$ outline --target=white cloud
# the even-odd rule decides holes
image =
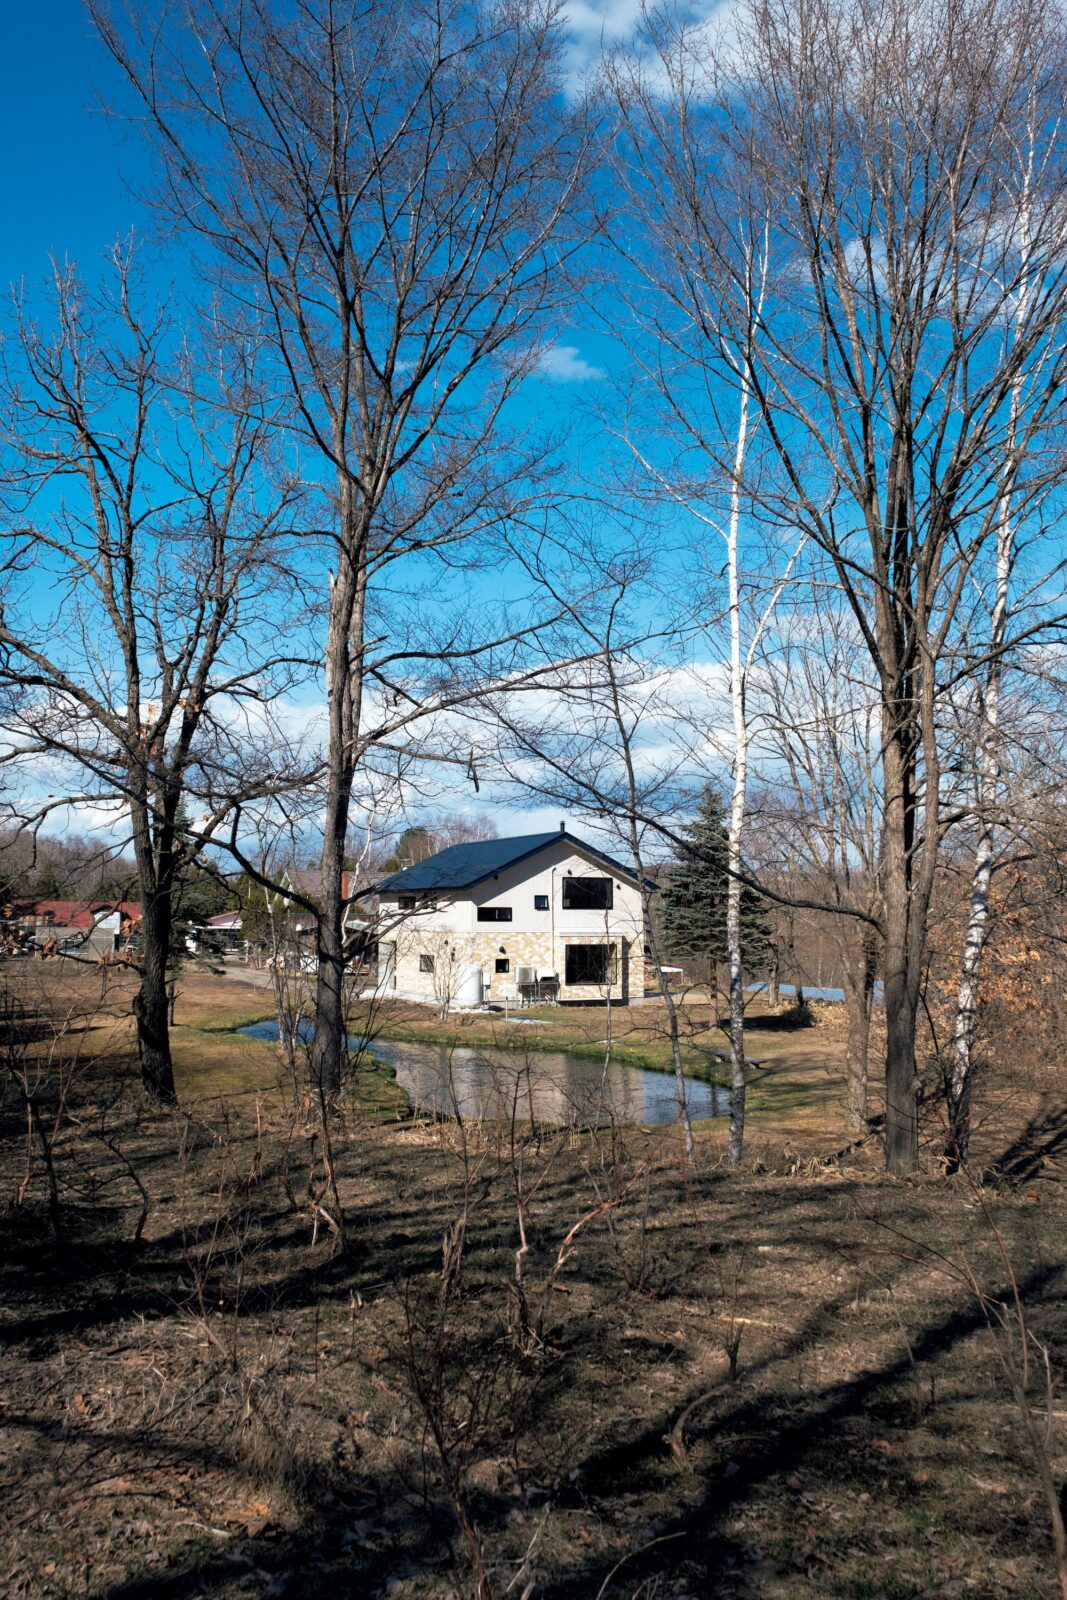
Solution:
[[[537,361],[537,375],[547,381],[561,383],[580,383],[603,380],[606,376],[604,369],[593,365],[584,358],[576,345],[555,344],[542,351]]]
[[[655,90],[666,89],[667,78],[663,65],[642,37],[643,0],[564,0],[563,11],[566,21],[567,43],[564,74],[570,95],[578,95],[597,72],[605,54],[621,47],[640,60],[646,84]],[[732,44],[736,0],[690,0],[685,16],[691,47],[704,35],[709,42],[713,39],[722,47]]]

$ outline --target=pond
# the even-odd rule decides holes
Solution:
[[[668,1124],[675,1120],[674,1075],[612,1063],[605,1074],[603,1062],[562,1052],[492,1053],[466,1047],[445,1048],[427,1044],[376,1040],[367,1047],[369,1055],[393,1067],[416,1112],[441,1116],[459,1115],[464,1119],[517,1117],[566,1125],[615,1120],[646,1125]],[[729,1114],[730,1091],[687,1077],[686,1094],[690,1116],[695,1120]],[[277,1040],[277,1024],[271,1020],[246,1026],[241,1032],[266,1041]]]

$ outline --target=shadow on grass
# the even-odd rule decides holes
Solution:
[[[1021,1185],[1032,1181],[1039,1176],[1046,1164],[1067,1154],[1067,1107],[1062,1107],[1032,1119],[1023,1131],[990,1166],[988,1176],[1017,1185]]]

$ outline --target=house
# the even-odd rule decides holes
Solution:
[[[124,947],[141,916],[140,903],[123,901],[26,900],[14,902],[5,918],[8,928],[20,930],[38,945],[82,946],[96,954],[111,953]]]
[[[272,959],[283,965],[310,972],[317,969],[316,953],[318,920],[316,908],[322,901],[322,871],[316,867],[298,868],[283,868],[278,879],[279,888],[264,890],[271,931],[269,938],[259,938],[259,947],[273,950]],[[341,882],[343,898],[342,927],[349,972],[367,975],[376,965],[375,931],[372,917],[366,908],[358,903],[356,873],[344,871]]]
[[[241,911],[230,911],[208,918],[206,924],[210,940],[214,947],[224,953],[236,952],[240,949],[242,941]]]
[[[561,823],[559,832],[459,843],[382,880],[373,888],[379,903],[379,987],[402,998],[446,1003],[519,997],[536,983],[551,986],[561,1001],[628,1003],[645,997],[645,920],[643,895],[656,887],[595,847],[571,835]]]
[[[291,930],[298,935],[314,933],[315,914],[303,906],[300,901],[308,901],[317,906],[322,900],[322,871],[316,867],[303,868],[283,868],[279,881],[282,887],[281,893],[268,895],[272,915],[284,915],[292,918]],[[365,926],[366,914],[355,902],[356,890],[356,874],[347,871],[342,873],[341,885],[343,898],[346,902],[343,919],[343,926],[347,934],[354,926]]]

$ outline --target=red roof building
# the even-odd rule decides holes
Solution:
[[[117,911],[123,923],[137,922],[141,917],[142,911],[140,903],[124,901],[39,900],[14,902],[11,920],[28,927],[52,927],[91,931],[101,920]]]

